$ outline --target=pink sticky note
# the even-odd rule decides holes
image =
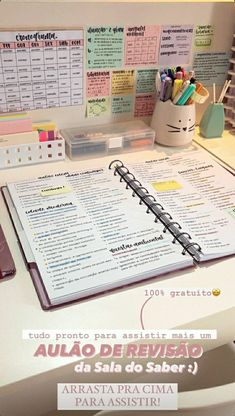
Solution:
[[[47,132],[46,131],[42,131],[40,132],[39,133],[39,141],[42,142],[47,141]]]

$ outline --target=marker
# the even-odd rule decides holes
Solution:
[[[177,71],[175,75],[175,78],[178,79],[183,79],[183,75],[182,71]]]
[[[172,92],[172,79],[169,77],[168,76],[165,80],[165,92],[163,101],[168,101],[166,100],[170,99]]]
[[[190,96],[192,95],[196,88],[195,84],[190,84],[188,87],[183,93],[179,100],[178,100],[176,104],[179,105],[184,105]]]
[[[165,92],[166,88],[166,82],[164,78],[161,83],[161,89],[160,96],[160,100],[164,101]]]
[[[168,77],[170,77],[173,81],[174,79],[174,74],[170,68],[168,70]]]
[[[195,74],[193,70],[190,70],[189,73],[189,78],[190,80],[193,76],[194,77]]]
[[[156,76],[155,81],[156,91],[159,96],[161,89],[161,80],[160,73],[158,70]]]
[[[190,81],[188,80],[184,82],[181,89],[180,89],[176,95],[173,100],[173,104],[178,104],[178,101],[181,97],[185,91],[186,91],[190,84]]]
[[[195,92],[198,92],[196,93],[200,92],[200,91],[203,87],[203,85],[201,83],[197,82],[195,84],[196,88]],[[191,97],[187,100],[186,105],[192,104],[194,101]]]
[[[175,79],[173,86],[172,94],[172,98],[171,96],[172,100],[173,100],[176,95],[180,90],[183,84],[183,80],[179,79]]]

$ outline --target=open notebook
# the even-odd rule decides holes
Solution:
[[[235,189],[233,176],[199,151],[194,151],[160,159],[144,160],[126,166],[120,161],[114,161],[108,166],[42,176],[34,179],[9,183],[2,190],[42,306],[46,309],[145,279],[191,266],[198,262],[234,254],[235,250]]]

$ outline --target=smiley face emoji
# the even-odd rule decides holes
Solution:
[[[219,296],[221,294],[221,290],[217,288],[213,288],[215,289],[212,289],[212,292],[213,296]]]

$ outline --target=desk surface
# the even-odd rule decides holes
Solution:
[[[198,134],[195,137],[194,141],[203,148],[209,152],[212,156],[217,158],[219,162],[225,166],[226,168],[231,169],[235,173],[235,136],[231,134],[227,131],[224,131],[223,137],[219,138],[207,139],[204,138]]]
[[[22,339],[22,329],[72,329],[76,330],[89,329],[141,329],[141,309],[146,300],[145,289],[174,288],[220,288],[222,294],[217,297],[174,297],[156,297],[147,302],[143,310],[142,317],[145,329],[172,329],[178,327],[189,329],[218,329],[218,339],[210,342],[210,349],[234,339],[235,306],[234,287],[235,256],[174,273],[101,296],[52,311],[46,312],[41,309],[34,287],[29,274],[26,269],[7,210],[1,196],[0,201],[1,223],[11,249],[16,266],[17,272],[15,278],[0,282],[0,308],[1,324],[0,365],[1,370],[0,387],[55,369],[67,363],[64,359],[60,358],[49,359],[45,358],[37,359],[33,355],[40,341],[27,341]],[[5,170],[0,173],[0,185],[4,185],[8,181],[13,181],[32,177],[42,172],[46,173],[78,169],[97,164],[97,159],[92,161],[72,162],[68,160],[62,162]],[[187,150],[165,148],[157,146],[154,152],[161,152],[170,154]],[[138,154],[122,154],[122,159],[126,162],[134,160]],[[103,164],[109,162],[114,157],[106,157],[98,161]],[[153,157],[152,152],[144,152],[143,156]],[[190,149],[195,148],[193,144]]]

